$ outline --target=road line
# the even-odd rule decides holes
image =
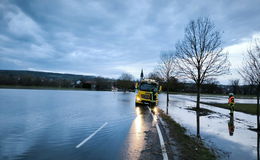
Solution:
[[[109,123],[107,122],[104,123],[104,124],[93,133],[82,141],[82,142],[77,145],[76,148],[79,148],[80,147],[94,136],[96,135],[94,134],[96,134]]]
[[[150,112],[150,113],[155,121],[156,121],[156,127],[160,142],[162,152],[163,158],[163,160],[168,160],[168,157],[164,141],[161,130],[160,130],[157,119],[158,119],[158,117],[152,113],[151,108],[150,110],[149,106],[147,106]]]

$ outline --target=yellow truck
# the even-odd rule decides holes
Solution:
[[[150,79],[145,79],[140,82],[141,83],[136,83],[137,94],[136,95],[135,101],[136,105],[145,104],[157,105],[158,103],[158,95],[161,90],[161,86],[154,80]]]

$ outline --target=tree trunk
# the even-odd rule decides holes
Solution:
[[[200,84],[197,84],[197,96],[196,109],[200,109]]]
[[[169,80],[167,80],[167,103],[166,110],[166,114],[168,114],[168,110],[169,100]]]
[[[259,94],[260,90],[259,92],[260,88],[260,85],[258,85],[257,90],[257,129],[259,132]]]

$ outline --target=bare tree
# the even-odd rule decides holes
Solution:
[[[160,77],[166,82],[167,94],[167,100],[166,114],[168,114],[169,96],[169,84],[170,78],[176,76],[175,67],[175,62],[176,60],[174,55],[173,52],[169,51],[162,51],[160,57],[160,61],[156,69],[157,72]]]
[[[228,53],[224,53],[221,47],[222,42],[220,33],[216,30],[213,22],[208,18],[199,18],[196,20],[192,20],[188,25],[185,30],[184,39],[176,44],[176,56],[178,60],[177,64],[179,69],[180,75],[186,78],[188,78],[194,81],[196,85],[197,89],[197,102],[196,106],[198,110],[200,107],[200,98],[201,86],[205,80],[228,73],[230,64],[228,60]]]
[[[147,78],[150,79],[151,79],[155,80],[161,84],[163,81],[163,80],[156,70],[153,72],[151,72],[149,73]]]
[[[134,86],[133,88],[134,84],[133,82],[134,78],[133,75],[132,75],[128,73],[122,73],[118,80],[117,79],[117,84],[120,89],[123,89],[124,93],[125,92],[128,90],[130,90],[134,88]]]
[[[239,90],[240,90],[239,83],[239,79],[232,79],[231,81],[230,79],[231,88],[232,86],[232,91],[235,95],[238,94]]]
[[[254,44],[252,45],[250,49],[248,49],[247,56],[244,61],[243,67],[241,69],[239,73],[245,81],[251,85],[257,86],[257,128],[259,131],[259,103],[260,85],[260,39],[256,39]]]

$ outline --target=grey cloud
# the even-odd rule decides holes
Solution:
[[[208,16],[216,23],[216,27],[224,32],[223,37],[224,45],[229,45],[237,43],[242,39],[260,31],[260,14],[258,11],[259,1],[256,0],[245,3],[245,1],[203,1],[195,0],[191,1],[185,0],[164,0],[160,1],[138,0],[133,1],[129,0],[123,1],[119,0],[109,1],[105,0],[95,1],[86,1],[80,0],[74,1],[56,0],[58,1],[44,0],[27,1],[13,0],[9,1],[3,0],[0,5],[0,69],[25,69],[32,68],[40,70],[44,70],[80,73],[92,73],[96,75],[104,75],[116,77],[123,71],[130,71],[138,76],[139,71],[132,71],[144,68],[149,71],[153,71],[152,64],[156,65],[161,50],[172,49],[177,41],[182,38],[185,27],[190,20],[202,16]]]

